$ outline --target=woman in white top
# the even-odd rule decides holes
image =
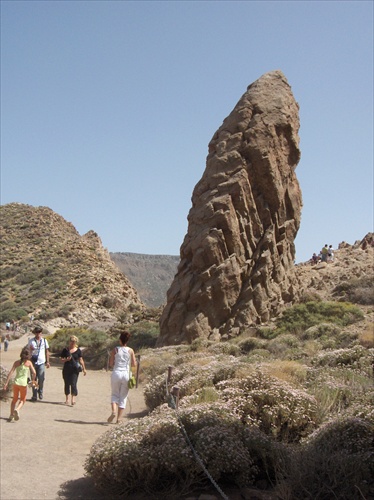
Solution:
[[[125,409],[126,405],[129,388],[128,385],[130,370],[130,365],[135,372],[136,366],[136,359],[133,349],[126,346],[131,334],[127,331],[123,331],[119,336],[120,346],[114,348],[111,353],[109,361],[109,366],[113,369],[111,377],[111,406],[112,412],[107,420],[110,424],[116,417],[116,423],[118,423]]]

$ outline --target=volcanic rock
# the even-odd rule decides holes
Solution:
[[[250,326],[266,322],[295,297],[294,259],[295,255],[294,240],[299,227],[302,202],[301,193],[295,172],[300,156],[298,131],[299,127],[299,109],[285,76],[279,71],[273,71],[262,76],[250,86],[210,141],[205,172],[193,190],[192,203],[188,218],[188,231],[181,248],[181,259],[177,273],[167,295],[167,303],[160,321],[160,336],[157,342],[159,346],[190,342],[199,337],[218,339],[237,335]]]

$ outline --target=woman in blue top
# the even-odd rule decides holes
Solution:
[[[126,346],[131,334],[127,331],[123,331],[119,336],[120,346],[114,348],[111,353],[109,361],[109,365],[113,370],[111,377],[111,406],[112,412],[107,420],[110,424],[115,418],[117,423],[118,423],[125,409],[129,389],[128,384],[131,366],[135,371],[136,367],[136,359],[133,349]]]

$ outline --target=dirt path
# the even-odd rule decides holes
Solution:
[[[0,496],[1,500],[33,500],[80,499],[93,500],[103,498],[96,494],[90,479],[84,477],[84,462],[94,441],[114,424],[108,424],[106,420],[110,413],[110,372],[87,370],[87,376],[79,375],[77,404],[73,407],[64,405],[65,398],[63,390],[62,366],[52,363],[51,368],[47,370],[44,391],[44,399],[35,403],[30,402],[31,389],[28,389],[28,400],[21,412],[19,422],[8,423],[10,401],[0,403],[1,468],[1,479]],[[130,391],[124,421],[142,416],[147,412],[141,387]],[[18,359],[21,348],[27,343],[28,335],[19,339],[11,341],[7,352],[1,351],[1,364],[9,370],[14,361]]]

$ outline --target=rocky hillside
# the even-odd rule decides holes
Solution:
[[[68,325],[89,325],[114,322],[119,312],[145,308],[136,290],[125,276],[112,261],[108,253],[103,247],[99,237],[93,230],[82,236],[77,232],[73,225],[47,207],[37,207],[16,203],[0,206],[1,291],[1,320],[16,319],[23,313],[40,320],[52,330],[56,327]]]
[[[334,258],[332,262],[321,262],[314,265],[310,262],[299,264],[295,267],[299,300],[303,301],[316,299],[321,300],[327,300],[346,301],[364,305],[374,305],[374,233],[368,233],[362,240],[358,240],[352,244],[341,242],[338,248],[334,253]]]
[[[117,266],[129,280],[137,291],[142,301],[149,307],[158,307],[166,304],[166,295],[169,288],[177,271],[177,267],[180,260],[179,256],[159,255],[149,255],[133,253],[119,252],[114,253],[110,253],[110,257]]]

